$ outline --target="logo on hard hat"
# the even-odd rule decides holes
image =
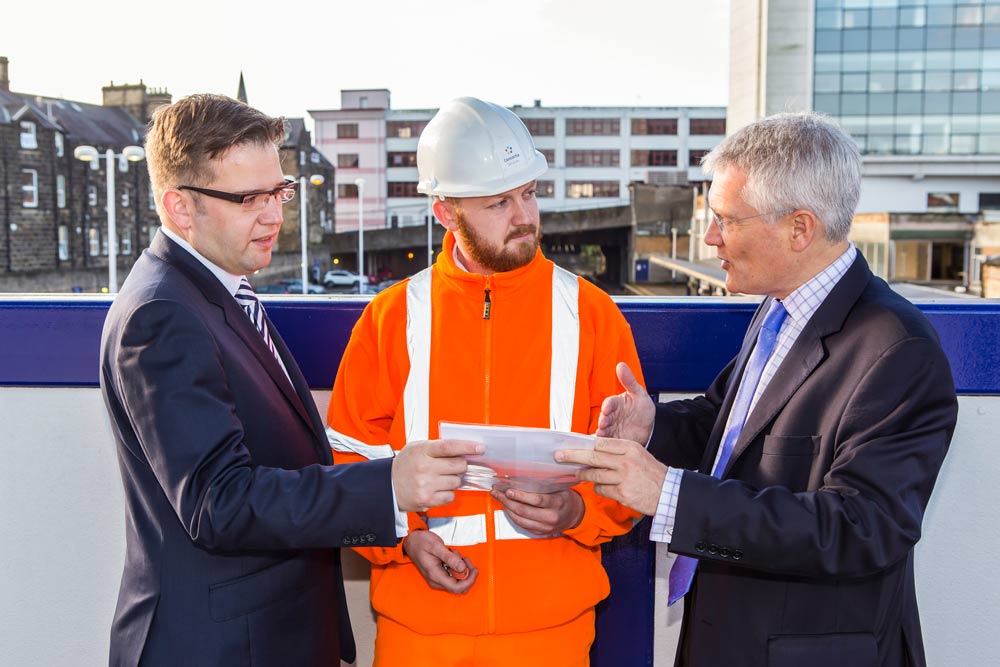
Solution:
[[[505,165],[508,165],[513,162],[520,158],[520,152],[515,152],[515,148],[511,145],[507,145],[504,150],[506,157],[502,158]]]

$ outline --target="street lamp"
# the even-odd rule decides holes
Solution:
[[[105,151],[107,216],[109,293],[114,294],[118,292],[117,271],[117,262],[118,244],[116,224],[116,207],[115,174],[114,161],[116,157],[121,158],[129,162],[139,162],[145,158],[144,149],[139,146],[131,145],[123,148],[121,154],[116,155],[114,150],[109,148]],[[75,158],[87,163],[96,162],[99,158],[99,153],[95,147],[88,145],[82,145],[75,148],[74,153]]]
[[[304,176],[300,176],[300,188],[301,198],[299,203],[300,215],[301,259],[301,286],[303,295],[308,294],[308,258],[307,245],[308,241],[307,228],[307,212],[308,208],[307,189],[307,182],[317,187],[323,184],[326,179],[320,174],[313,174],[308,179]]]
[[[363,198],[365,179],[361,178],[357,178],[354,182],[358,191],[358,271],[361,281],[367,282],[366,275],[364,269],[364,231],[363,208]],[[359,293],[362,293],[361,282],[359,282]]]

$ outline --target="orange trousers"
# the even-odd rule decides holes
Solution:
[[[425,635],[418,634],[395,622],[382,616],[377,619],[374,667],[589,667],[589,650],[594,640],[595,611],[591,609],[566,624],[533,632],[471,636],[455,634]]]

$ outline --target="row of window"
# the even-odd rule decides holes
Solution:
[[[620,186],[619,181],[566,181],[565,196],[569,198],[612,197],[619,198]],[[389,181],[388,186],[388,198],[414,198],[422,196],[417,192],[417,183],[409,182]],[[551,198],[555,196],[555,181],[541,180],[537,182],[537,196],[541,198]],[[357,198],[358,194],[357,185],[350,183],[342,183],[337,185],[337,196],[343,198]]]
[[[817,53],[842,51],[847,52],[872,51],[966,49],[995,48],[1000,45],[1000,26],[981,27],[878,28],[863,29],[817,30],[815,34],[815,49]]]
[[[598,149],[592,150],[566,149],[566,167],[620,167],[620,152],[616,149]],[[631,166],[673,167],[677,166],[678,150],[631,150]],[[416,168],[416,151],[407,152],[387,152],[387,166],[394,168]],[[359,168],[359,154],[338,154],[338,167],[345,168]],[[707,150],[689,150],[689,166],[699,166]],[[549,164],[553,165],[555,161],[555,149],[539,149]]]
[[[92,227],[87,230],[86,238],[87,244],[87,254],[92,257],[103,256],[108,256],[109,252],[108,236],[106,230]],[[117,234],[116,254],[128,256],[133,253],[132,228],[126,227],[119,230]],[[68,261],[70,257],[70,228],[66,225],[59,225],[58,230],[58,256],[60,261]],[[154,224],[147,227],[148,238],[152,239],[160,226]]]
[[[38,135],[36,123],[29,121],[20,121],[20,130],[19,141],[21,149],[30,150],[34,150],[38,149]],[[54,140],[55,152],[57,157],[63,157],[65,152],[64,139],[62,133],[56,132],[54,135]]]
[[[22,168],[20,172],[22,200],[23,208],[38,208],[40,199],[40,191],[38,181],[38,170],[30,168]],[[67,208],[66,179],[64,175],[59,174],[56,178],[56,207],[62,209]],[[131,187],[125,184],[120,193],[120,207],[125,208],[130,207],[132,199]],[[94,207],[98,206],[98,187],[94,185],[87,185],[87,206]],[[151,190],[149,190],[148,205],[149,210],[155,210],[155,199]]]
[[[828,72],[901,72],[971,70],[1000,70],[1000,49],[981,49],[970,50],[959,49],[927,51],[907,50],[887,52],[815,53],[814,68],[815,73]]]
[[[870,115],[868,116],[891,115],[969,114],[1000,114],[1000,91],[978,92],[958,92],[896,93],[870,93],[814,94],[814,110],[836,116]]]
[[[566,120],[566,136],[619,136],[621,127],[620,118],[571,118]],[[678,135],[678,119],[657,119],[631,119],[631,135]],[[426,125],[428,121],[386,121],[387,137],[411,138],[418,137]],[[692,118],[689,122],[689,135],[726,135],[726,119],[700,119]],[[555,136],[555,120],[550,118],[529,118],[523,119],[528,130],[534,137]],[[337,138],[342,139],[350,139],[359,138],[359,123],[337,123]]]
[[[859,92],[882,92],[909,91],[918,92],[1000,90],[1000,70],[981,71],[977,70],[922,72],[924,71],[909,72],[833,73],[817,73],[814,77],[814,91],[818,93]]]
[[[964,4],[959,6],[947,5],[859,8],[859,7],[828,9],[818,9],[816,13],[816,27],[821,29],[860,28],[946,26],[976,26],[986,24],[1000,24],[1000,6],[982,6],[978,4]],[[919,4],[910,2],[905,4]]]

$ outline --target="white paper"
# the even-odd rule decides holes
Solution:
[[[594,436],[537,428],[439,422],[439,431],[441,439],[455,439],[481,442],[487,446],[484,455],[467,457],[469,468],[463,479],[462,489],[484,489],[512,487],[529,492],[549,493],[566,489],[578,483],[576,472],[587,467],[576,464],[555,462],[552,454],[558,449],[593,449],[595,445]]]

